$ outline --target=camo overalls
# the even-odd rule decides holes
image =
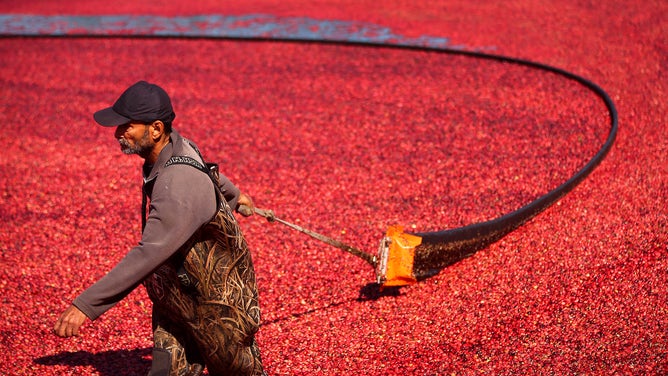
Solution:
[[[172,376],[198,375],[201,370],[201,365],[205,365],[210,375],[264,375],[260,352],[254,337],[260,325],[260,311],[254,270],[248,247],[230,207],[216,188],[218,211],[210,222],[201,227],[177,253],[143,282],[153,303],[153,330],[154,340],[153,363],[149,376],[167,375]],[[172,157],[169,162],[193,165],[204,172],[209,171],[190,158],[184,162],[182,157]],[[217,187],[217,173],[209,173]]]

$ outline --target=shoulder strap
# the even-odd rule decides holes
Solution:
[[[173,156],[165,163],[165,167],[177,164],[181,164],[191,166],[204,173],[207,174],[213,183],[216,194],[216,200],[217,206],[218,208],[224,199],[221,191],[220,191],[218,175],[218,165],[214,163],[208,163],[204,162],[204,164],[193,158],[188,156]],[[142,232],[146,225],[147,205],[148,204],[147,195],[143,186],[142,188],[142,205],[141,209],[142,227]],[[204,161],[198,148],[194,144],[190,143],[189,144],[197,153],[203,161]]]
[[[204,164],[201,163],[195,159],[187,156],[173,156],[165,163],[165,167],[177,164],[184,164],[193,167],[206,174],[207,174],[213,183],[216,194],[217,208],[224,199],[219,184],[219,177],[218,164],[214,163],[206,163],[195,145],[190,144],[199,155]]]
[[[187,156],[172,156],[165,164],[165,168],[175,164],[183,164],[191,166],[209,175],[209,170],[201,163],[195,159]]]

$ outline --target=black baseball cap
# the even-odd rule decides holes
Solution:
[[[174,120],[175,116],[169,96],[160,86],[143,81],[139,81],[124,91],[112,107],[103,109],[94,113],[94,120],[102,126],[113,127],[128,123],[131,121],[136,121],[149,123],[158,120],[160,120],[166,123],[170,123]]]

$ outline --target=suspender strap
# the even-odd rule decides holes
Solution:
[[[146,225],[147,217],[146,219],[147,213],[147,209],[148,199],[145,187],[146,183],[142,184],[142,199],[141,210],[142,230],[142,234]]]
[[[177,164],[182,164],[190,166],[195,168],[201,171],[206,174],[210,178],[213,183],[216,194],[217,206],[221,203],[221,200],[224,200],[222,192],[220,191],[219,180],[219,176],[218,165],[214,163],[205,163],[204,165],[195,159],[187,156],[173,156],[166,162],[165,167]],[[199,152],[195,147],[195,149],[199,154]]]
[[[206,163],[199,150],[196,145],[188,141],[188,144],[193,148],[204,164],[193,158],[188,156],[172,156],[165,164],[165,168],[175,164],[184,164],[195,168],[203,172],[209,176],[213,182],[216,193],[217,208],[223,198],[223,194],[220,191],[218,175],[218,164]],[[146,226],[147,216],[147,211],[148,197],[146,191],[146,182],[142,186],[142,205],[141,209],[142,225],[142,232]]]
[[[167,167],[176,164],[183,164],[191,166],[209,175],[209,170],[201,163],[195,159],[187,156],[173,156],[166,162],[165,167]]]
[[[209,176],[211,176],[209,170],[197,160],[193,158],[185,156],[173,156],[166,162],[165,167],[167,167],[176,164],[183,164],[191,166],[205,173]],[[148,198],[146,190],[146,182],[142,186],[142,201],[141,208],[142,230],[143,231],[146,225],[147,217],[147,210]],[[214,187],[215,185],[217,190],[218,188],[214,181]]]

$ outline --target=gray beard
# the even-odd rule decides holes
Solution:
[[[154,146],[149,142],[148,130],[147,130],[137,144],[133,145],[130,144],[129,141],[123,138],[119,138],[118,141],[121,147],[121,151],[127,155],[137,154],[141,156],[148,155]]]

